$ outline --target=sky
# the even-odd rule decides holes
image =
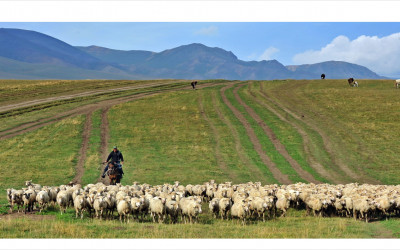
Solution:
[[[37,31],[59,39],[74,46],[87,46],[94,45],[121,50],[145,50],[157,52],[192,43],[201,43],[210,47],[218,47],[232,52],[240,59],[246,61],[254,60],[258,61],[275,59],[285,65],[293,65],[315,63],[332,60],[354,63],[364,66],[381,75],[391,77],[400,77],[400,22],[376,22],[40,22],[0,22],[0,28],[17,28]]]

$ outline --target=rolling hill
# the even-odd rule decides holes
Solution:
[[[85,47],[79,46],[75,47],[55,38],[38,32],[26,30],[0,28],[0,78],[7,79],[91,79],[95,78],[102,79],[163,79],[167,78],[190,79],[213,79],[246,80],[302,79],[314,79],[319,78],[321,73],[325,73],[328,78],[346,78],[351,77],[367,79],[385,78],[364,67],[344,62],[325,62],[311,65],[285,66],[276,60],[262,61],[244,61],[237,58],[232,52],[216,47],[209,47],[199,43],[184,45],[157,53],[149,51],[137,50],[124,51],[94,46]]]

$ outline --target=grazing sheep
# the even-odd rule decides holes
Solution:
[[[39,208],[39,212],[43,212],[42,211],[48,204],[50,199],[48,193],[48,191],[43,190],[39,192],[36,197],[36,201],[38,202]]]
[[[221,198],[219,202],[219,212],[221,216],[221,217],[224,221],[225,218],[228,219],[227,213],[229,212],[232,206],[232,202],[230,198]]]
[[[380,197],[375,200],[377,207],[377,209],[381,211],[385,216],[386,220],[387,220],[390,215],[390,212],[393,207],[394,209],[394,202],[391,202],[388,196],[384,196]]]
[[[122,217],[124,217],[124,222],[128,222],[129,224],[129,216],[131,212],[131,205],[129,201],[127,199],[129,198],[123,199],[125,198],[119,198],[121,199],[117,200],[117,211],[119,215],[121,223],[122,221]]]
[[[164,221],[166,210],[165,206],[166,200],[165,198],[154,197],[153,199],[150,199],[149,204],[149,209],[154,223],[155,221],[156,223],[156,218],[159,223],[161,223]]]
[[[232,218],[239,218],[241,221],[242,219],[242,225],[245,225],[246,221],[246,218],[248,214],[249,209],[249,205],[243,201],[241,202],[236,202],[231,208],[231,214]]]
[[[79,194],[81,195],[77,195],[74,200],[74,206],[76,213],[76,217],[77,219],[80,212],[81,218],[82,220],[83,218],[83,213],[89,206],[87,205],[89,205],[87,200],[87,196],[84,194]]]
[[[58,204],[60,208],[61,214],[66,212],[66,209],[69,203],[69,200],[67,191],[61,190],[57,195],[56,199]]]
[[[318,212],[319,216],[322,216],[322,213],[323,203],[319,197],[313,196],[309,196],[306,201],[305,200],[307,210],[307,214],[309,214],[309,211],[312,210],[314,215],[315,216],[316,216]]]

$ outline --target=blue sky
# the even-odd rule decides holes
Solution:
[[[196,43],[201,43],[211,47],[219,47],[232,52],[241,60],[266,60],[275,59],[285,65],[311,63],[330,60],[341,60],[359,64],[365,66],[381,75],[396,77],[400,76],[400,23],[377,22],[373,23],[363,22],[356,23],[340,22],[262,22],[258,23],[252,22],[176,22],[172,23],[164,22],[132,22],[128,23],[118,22],[87,22],[83,23],[75,22],[54,22],[38,23],[32,22],[26,23],[22,22],[14,23],[0,23],[0,27],[7,28],[18,28],[38,31],[54,37],[73,45],[85,46],[94,45],[123,50],[146,50],[158,52],[185,44]]]

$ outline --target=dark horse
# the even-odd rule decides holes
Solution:
[[[109,165],[107,172],[108,177],[109,175],[110,185],[115,185],[116,183],[120,183],[121,176],[120,171],[119,171],[117,166],[110,162]]]
[[[197,81],[193,81],[192,83],[191,81],[191,85],[193,89],[195,89],[197,84]]]

